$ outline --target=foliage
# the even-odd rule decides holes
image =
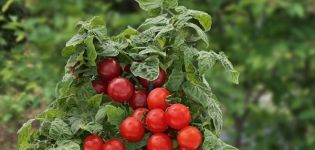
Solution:
[[[90,20],[78,23],[79,31],[67,43],[61,54],[70,57],[65,67],[66,71],[62,81],[57,85],[57,97],[46,110],[34,119],[26,123],[19,131],[19,149],[64,149],[79,148],[75,145],[80,144],[87,134],[97,134],[106,139],[113,137],[120,138],[118,128],[121,122],[131,111],[128,105],[113,103],[109,97],[101,95],[96,95],[90,83],[97,77],[95,66],[100,59],[114,57],[124,65],[130,65],[130,73],[125,72],[125,77],[131,80],[137,80],[133,77],[141,77],[151,81],[157,78],[160,67],[172,73],[171,77],[175,78],[175,70],[179,71],[183,70],[184,77],[174,80],[169,80],[168,84],[177,87],[173,92],[171,97],[190,106],[193,117],[192,123],[204,132],[205,140],[201,149],[205,150],[218,149],[237,149],[219,140],[223,122],[221,109],[204,76],[218,60],[222,64],[234,83],[238,83],[238,73],[223,53],[218,54],[211,50],[204,51],[209,44],[205,32],[211,28],[211,17],[204,12],[187,9],[183,6],[177,6],[177,0],[169,0],[162,3],[155,3],[144,1],[138,1],[141,7],[153,14],[158,11],[160,15],[156,15],[147,19],[136,29],[130,27],[115,36],[108,36],[104,22],[101,17],[94,17]],[[142,147],[146,139],[138,143],[130,143],[124,141],[127,145],[127,149],[138,149]],[[30,130],[33,121],[37,121],[41,124],[40,129]],[[201,59],[206,55],[208,59]]]

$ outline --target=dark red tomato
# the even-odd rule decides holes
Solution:
[[[167,108],[165,114],[166,120],[169,126],[175,129],[177,129],[179,130],[189,125],[189,124],[191,120],[191,115],[189,110],[185,105],[181,104],[174,104]]]
[[[92,85],[96,92],[99,94],[104,93],[102,94],[107,94],[107,90],[108,84],[106,82],[100,81],[95,81],[97,80],[93,81],[92,80]]]
[[[84,150],[101,150],[103,143],[103,141],[101,137],[94,135],[90,135],[86,137],[83,144]]]
[[[120,133],[123,138],[130,142],[138,142],[142,140],[144,136],[145,131],[143,126],[141,122],[137,119],[133,117],[128,117],[121,123],[120,128]]]
[[[166,135],[162,133],[157,133],[155,134],[154,134],[148,139],[147,144],[147,150],[172,150],[172,145],[173,147],[171,139]]]
[[[190,149],[182,147],[180,147],[179,150],[199,150],[199,148],[195,149]]]
[[[157,80],[156,78],[153,82],[154,88],[163,86],[167,79],[167,75],[165,71],[161,68],[159,68],[159,74],[157,78]],[[142,87],[148,88],[149,81],[145,79],[141,78],[139,79],[140,83],[144,86]]]
[[[129,101],[129,106],[131,106],[134,110],[138,108],[145,107],[147,107],[147,98],[146,94],[147,95],[145,90],[139,90],[135,91],[133,95]]]
[[[125,65],[124,70],[125,72],[129,72],[130,70],[130,65]]]
[[[170,95],[169,91],[167,89],[163,88],[156,88],[152,90],[149,94],[147,98],[147,104],[149,108],[149,109],[153,109],[158,108],[165,110],[167,106],[166,97]]]
[[[198,148],[202,142],[202,135],[200,131],[196,127],[188,126],[179,131],[177,137],[178,145],[179,143],[180,147],[188,149],[198,149]]]
[[[119,77],[114,79],[109,83],[107,91],[108,95],[115,101],[120,102],[125,102],[129,100],[133,95],[134,91],[134,85],[128,80],[124,78]]]
[[[111,139],[105,143],[102,148],[102,150],[124,150],[126,149],[124,143],[123,144],[120,140],[116,139]]]
[[[140,121],[143,122],[144,118],[145,118],[145,114],[149,111],[147,108],[138,108],[132,113],[131,117],[134,117]]]
[[[97,71],[100,78],[105,81],[109,81],[116,77],[120,76],[122,70],[120,65],[119,64],[115,59],[109,58],[107,59],[105,59],[100,62],[97,67]]]
[[[145,122],[147,126],[148,130],[149,130],[154,133],[157,133],[164,132],[168,127],[165,117],[165,114],[163,110],[161,109],[153,109],[149,111],[146,117]]]

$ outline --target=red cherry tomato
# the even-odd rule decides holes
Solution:
[[[168,90],[164,88],[156,88],[152,90],[149,94],[147,98],[147,104],[149,108],[149,109],[153,109],[158,108],[165,110],[167,106],[166,97],[170,94]]]
[[[202,135],[200,131],[196,127],[188,126],[179,131],[177,137],[178,145],[179,143],[180,147],[188,149],[198,149],[198,148],[202,142]]]
[[[133,117],[128,117],[121,123],[120,128],[120,133],[123,138],[130,142],[138,142],[142,140],[144,136],[145,131],[143,126],[141,122],[137,119]]]
[[[199,148],[195,149],[190,149],[182,147],[180,147],[179,150],[199,150]]]
[[[167,75],[165,71],[161,68],[159,68],[159,74],[157,78],[157,80],[156,78],[153,82],[154,88],[163,86],[167,79]],[[148,88],[149,81],[145,79],[141,78],[139,79],[140,83],[144,86],[142,87]]]
[[[124,70],[126,72],[130,72],[130,65],[125,65]]]
[[[128,80],[124,78],[119,77],[114,79],[109,83],[107,91],[108,95],[115,101],[120,102],[125,102],[129,100],[132,96],[134,92],[134,85]]]
[[[103,141],[101,137],[94,135],[90,135],[86,137],[83,144],[84,150],[101,150],[103,143]]]
[[[147,144],[147,150],[172,150],[172,145],[173,147],[171,139],[166,135],[162,133],[157,133],[155,134],[154,134],[148,139]]]
[[[139,91],[135,91],[133,95],[129,101],[129,106],[130,106],[134,109],[140,108],[142,107],[146,107],[147,105],[147,100],[146,91],[144,90],[137,90]]]
[[[103,94],[107,94],[107,90],[108,84],[106,82],[100,81],[92,81],[92,85],[95,90],[98,94],[103,93]]]
[[[143,122],[144,118],[145,118],[145,114],[149,111],[147,108],[138,108],[132,113],[131,117],[134,117],[140,121]]]
[[[107,81],[109,81],[116,77],[120,76],[122,70],[119,64],[115,59],[110,58],[102,60],[99,64],[98,63],[97,70],[98,74],[102,80]]]
[[[153,109],[149,111],[146,117],[145,122],[147,126],[148,130],[149,130],[154,133],[159,133],[165,131],[168,127],[165,117],[165,114],[163,110],[161,109]]]
[[[116,139],[111,139],[104,144],[103,145],[102,150],[124,150],[126,149],[124,143],[123,144],[120,140]]]
[[[181,104],[174,104],[167,108],[165,114],[166,120],[169,126],[175,129],[181,129],[189,125],[189,124],[191,120],[191,115],[189,110],[185,105]]]

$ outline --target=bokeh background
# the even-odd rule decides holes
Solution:
[[[224,111],[224,131],[222,136],[223,140],[243,150],[315,150],[315,0],[179,0],[180,4],[190,8],[205,11],[212,15],[213,23],[212,30],[208,33],[211,44],[210,48],[216,51],[224,51],[229,57],[241,75],[239,85],[233,85],[221,77],[222,73],[219,68],[207,77],[211,82],[214,90],[222,104]],[[55,85],[62,77],[66,60],[62,58],[60,53],[68,38],[75,33],[75,26],[78,21],[87,19],[96,15],[101,16],[106,19],[109,33],[113,34],[125,28],[129,25],[135,27],[149,15],[139,9],[138,4],[131,0],[0,0],[0,118],[0,150],[7,150],[16,149],[17,136],[16,132],[23,122],[42,111],[50,103],[55,92]]]

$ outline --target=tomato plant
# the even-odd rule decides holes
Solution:
[[[89,20],[78,22],[79,30],[66,44],[62,51],[62,55],[69,58],[65,68],[77,66],[70,71],[68,69],[57,87],[56,98],[49,107],[35,118],[25,123],[19,132],[20,139],[19,146],[22,150],[31,148],[40,149],[80,149],[80,143],[87,134],[99,135],[104,139],[119,138],[124,143],[127,149],[135,150],[144,148],[145,146],[149,149],[172,149],[171,139],[178,142],[180,147],[208,150],[215,148],[223,149],[228,148],[232,150],[237,148],[230,146],[219,139],[223,121],[221,108],[218,101],[212,92],[210,85],[204,78],[206,73],[211,73],[216,62],[220,63],[225,69],[232,82],[237,83],[239,74],[233,67],[223,52],[218,53],[208,49],[208,38],[205,33],[211,28],[211,16],[204,12],[190,9],[183,6],[178,6],[177,0],[166,0],[166,2],[137,0],[141,8],[153,15],[136,28],[129,27],[116,35],[108,35],[104,20],[100,17],[94,17]],[[99,79],[108,83],[107,94],[98,94],[91,82]],[[145,133],[145,128],[141,119],[145,111],[135,112],[131,115],[133,111],[132,107],[148,107],[149,111],[145,117],[145,124],[149,132]],[[149,80],[148,86],[149,94],[136,92],[144,86],[139,79]],[[180,129],[177,139],[162,132],[167,132],[168,124],[175,129],[175,133]],[[33,121],[38,121],[40,125],[39,129],[33,130],[32,125]],[[130,66],[129,71],[122,71],[121,66]],[[183,120],[178,119],[179,114],[183,116]],[[144,105],[146,96],[147,106]],[[175,144],[173,148],[180,148]],[[187,135],[193,139],[187,139]],[[186,144],[192,144],[191,148]],[[168,116],[165,115],[165,109]]]
[[[158,77],[154,80],[153,81],[153,86],[154,88],[159,87],[160,87],[165,83],[167,79],[167,75],[165,71],[161,68],[160,67]],[[148,88],[149,84],[149,81],[143,78],[140,78],[139,80],[142,85],[146,88]]]

